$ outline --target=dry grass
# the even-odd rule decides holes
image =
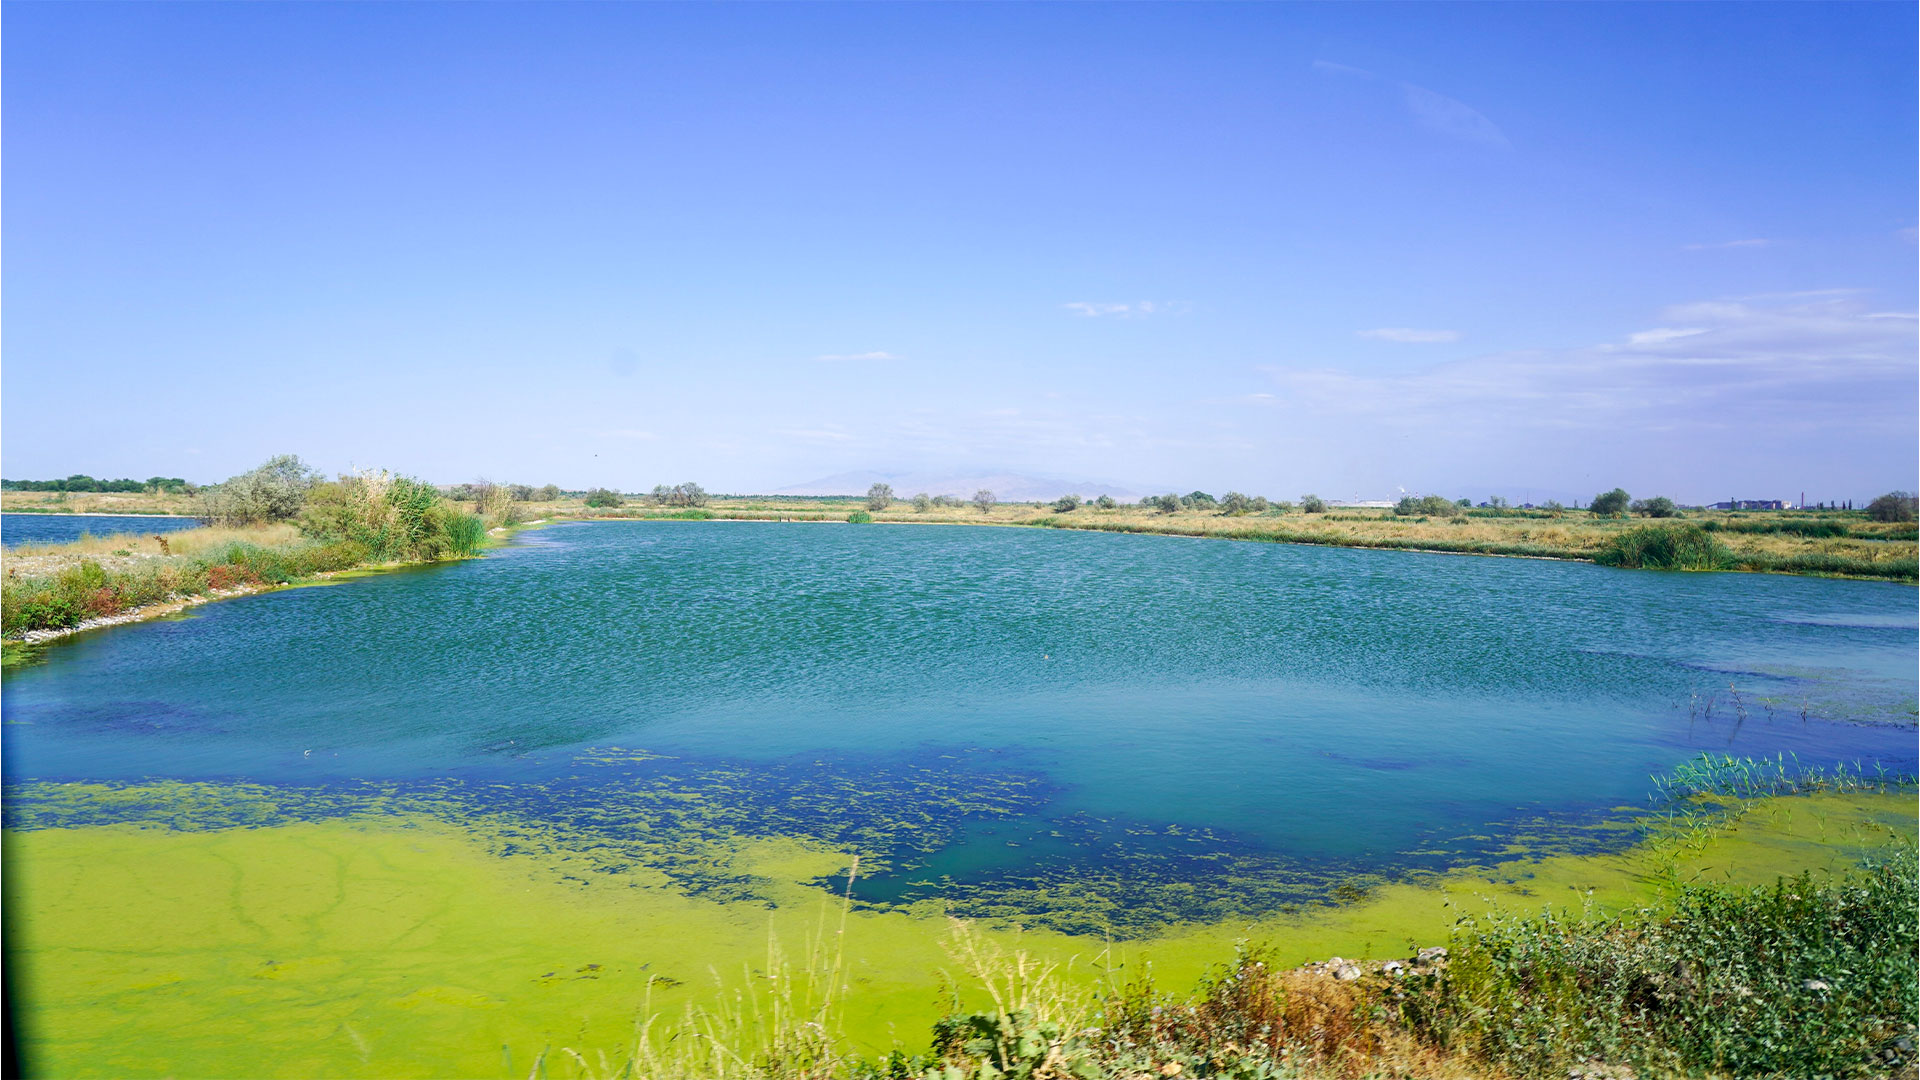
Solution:
[[[7,549],[0,557],[8,577],[46,577],[84,561],[94,561],[107,570],[123,570],[153,559],[194,556],[220,550],[236,542],[271,548],[288,546],[300,541],[299,530],[289,523],[239,527],[205,527],[158,534],[133,534],[119,533],[84,537],[68,543],[44,545],[25,544]]]

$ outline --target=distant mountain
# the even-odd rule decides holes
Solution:
[[[849,471],[781,488],[770,494],[783,495],[864,495],[874,483],[890,484],[897,498],[908,498],[918,493],[970,497],[980,489],[992,491],[999,500],[1017,502],[1051,500],[1073,492],[1089,499],[1105,493],[1123,501],[1136,501],[1147,492],[1139,485],[1003,472],[921,472],[891,473],[876,471]]]

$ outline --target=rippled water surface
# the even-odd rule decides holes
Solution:
[[[1663,574],[1566,563],[999,528],[611,521],[544,528],[486,559],[205,606],[192,617],[84,635],[5,679],[6,773],[10,780],[248,780],[297,790],[316,807],[371,786],[479,815],[506,813],[615,837],[644,817],[650,829],[793,831],[894,855],[860,894],[877,902],[986,889],[1042,908],[1060,881],[1214,882],[1166,910],[1143,898],[1135,918],[1196,917],[1311,893],[1339,874],[1444,864],[1647,802],[1650,777],[1704,750],[1915,767],[1916,590],[1889,584],[1730,574]]]
[[[118,534],[148,535],[199,526],[200,520],[190,517],[149,515],[9,514],[0,515],[0,543],[9,548],[26,544],[55,544],[71,542],[85,535],[100,537]]]

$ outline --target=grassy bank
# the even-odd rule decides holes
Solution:
[[[1591,561],[1613,566],[1661,569],[1708,569],[1860,578],[1910,582],[1920,580],[1920,537],[1913,523],[1874,522],[1862,511],[1688,511],[1684,520],[1599,517],[1580,511],[1474,509],[1451,516],[1401,516],[1390,510],[1339,508],[1311,515],[1295,508],[1227,515],[1214,508],[1162,511],[1126,505],[1104,510],[1088,503],[1063,513],[1044,503],[995,503],[982,510],[973,505],[928,505],[924,510],[903,499],[876,510],[857,497],[711,496],[702,507],[655,505],[635,496],[619,506],[589,507],[581,496],[512,503],[511,514],[521,520],[540,518],[847,522],[857,512],[883,523],[986,524],[1200,537],[1361,548]],[[178,494],[78,494],[7,492],[0,495],[0,507],[9,512],[196,513],[197,501]]]
[[[0,637],[12,642],[32,641],[75,629],[157,613],[200,599],[232,595],[301,582],[344,570],[468,557],[485,543],[488,522],[448,502],[428,485],[383,473],[366,472],[330,482],[309,481],[278,501],[276,513],[227,514],[241,519],[234,524],[149,535],[88,536],[67,545],[21,546],[5,552],[5,576],[0,581]],[[23,658],[19,647],[7,648],[9,664]],[[157,493],[137,498],[174,498]]]

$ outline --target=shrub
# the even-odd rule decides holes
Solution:
[[[868,510],[876,512],[887,509],[894,500],[894,495],[890,485],[883,483],[875,483],[870,488],[866,497],[866,505]]]
[[[934,503],[932,499],[929,495],[923,492],[916,495],[912,498],[912,503],[916,511],[922,513],[927,512]]]
[[[1615,567],[1679,570],[1715,570],[1731,568],[1737,563],[1731,551],[1709,532],[1694,524],[1664,524],[1638,526],[1611,537],[1594,557],[1594,562]]]
[[[1112,510],[1116,508],[1118,504],[1112,496],[1107,494],[1102,494],[1094,501],[1094,505],[1097,509],[1104,510]]]
[[[709,504],[710,499],[706,491],[698,483],[686,482],[675,486],[657,485],[647,498],[656,505],[683,507],[703,507]]]
[[[863,524],[870,523],[874,520],[871,514],[863,510],[858,510],[850,514],[847,519],[848,522],[854,524]]]
[[[979,489],[972,497],[973,504],[983,513],[989,513],[997,501],[993,492],[986,489]]]
[[[1054,501],[1051,508],[1057,513],[1069,513],[1077,510],[1081,505],[1081,497],[1076,494],[1067,494]]]
[[[1196,490],[1179,499],[1180,503],[1188,509],[1201,509],[1210,508],[1217,505],[1217,500],[1207,492]]]
[[[1317,514],[1326,512],[1327,504],[1317,495],[1309,494],[1301,497],[1300,508],[1305,514]]]
[[[624,505],[624,498],[617,492],[605,488],[595,487],[586,493],[584,500],[586,506],[592,508],[616,508]],[[662,488],[655,488],[655,496],[657,500]]]
[[[1616,488],[1610,491],[1595,496],[1590,505],[1590,512],[1597,516],[1611,516],[1624,514],[1628,511],[1631,504],[1630,496],[1624,489]]]
[[[1632,512],[1653,518],[1669,518],[1677,516],[1677,508],[1673,500],[1664,496],[1657,496],[1652,498],[1634,501],[1631,505]]]
[[[1875,498],[1866,506],[1866,513],[1871,520],[1882,522],[1912,522],[1916,520],[1916,510],[1920,503],[1914,494],[1902,491],[1893,491]]]
[[[209,520],[221,524],[249,524],[293,519],[300,514],[308,491],[319,481],[318,474],[294,455],[278,455],[259,466],[201,492],[201,514]]]
[[[1420,516],[1450,518],[1463,514],[1463,509],[1459,503],[1438,495],[1430,495],[1419,497],[1408,495],[1399,500],[1394,509],[1396,516]]]
[[[1252,510],[1252,499],[1243,493],[1236,491],[1229,491],[1220,498],[1218,505],[1223,516],[1236,516],[1246,514]]]

